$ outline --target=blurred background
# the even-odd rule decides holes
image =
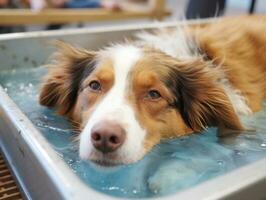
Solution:
[[[203,18],[234,15],[253,14],[262,14],[266,12],[266,0],[0,0],[0,33],[6,33],[32,31],[66,29],[81,27],[105,27],[120,24],[136,24],[157,21],[172,21],[186,18],[188,19]]]

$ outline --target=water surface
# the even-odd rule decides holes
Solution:
[[[200,134],[196,134],[163,142],[155,148],[142,160],[135,164],[109,169],[103,169],[82,161],[78,158],[77,145],[73,140],[76,136],[67,120],[62,117],[57,116],[54,111],[38,105],[38,91],[41,78],[46,72],[43,68],[31,68],[26,70],[24,69],[8,71],[2,71],[0,75],[0,83],[9,95],[36,126],[62,158],[69,166],[85,183],[99,191],[115,196],[136,198],[145,197],[152,197],[170,194],[177,192],[233,170],[262,158],[266,157],[266,103],[264,103],[264,110],[256,114],[252,117],[247,117],[243,119],[250,128],[255,130],[237,136],[233,136],[223,139],[216,137],[216,128],[210,128]]]

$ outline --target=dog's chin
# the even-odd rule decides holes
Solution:
[[[123,163],[113,162],[108,160],[102,159],[98,160],[89,160],[96,166],[108,168],[118,167],[122,165],[123,165]]]
[[[119,152],[103,153],[97,150],[93,149],[89,154],[90,155],[86,157],[82,157],[81,155],[81,159],[85,161],[88,161],[95,166],[100,166],[109,168],[113,167],[117,167],[125,165],[129,165],[133,164],[137,162],[143,158],[143,156],[136,157],[128,155],[129,156],[121,156],[121,152]]]
[[[104,154],[98,151],[93,151],[90,155],[88,159],[90,162],[97,166],[106,167],[117,167],[123,165],[128,164],[128,163],[115,153],[112,153]]]

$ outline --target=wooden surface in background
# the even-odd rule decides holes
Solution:
[[[147,18],[161,20],[165,17],[171,15],[170,11],[166,9],[165,0],[149,0],[146,5],[151,7],[145,10],[128,11],[124,10],[116,11],[108,10],[103,8],[95,9],[45,9],[41,11],[37,12],[33,11],[29,9],[0,9],[0,25],[6,25],[10,26],[15,25],[20,25],[43,24],[63,24],[70,23],[89,22],[106,21],[119,20],[134,19]]]
[[[160,19],[164,17],[169,15],[171,13],[168,11],[161,12],[149,11],[136,12],[130,11],[114,11],[103,9],[46,9],[42,11],[38,12],[31,11],[30,9],[0,9],[0,25],[12,25],[47,24],[67,23],[86,22],[109,21],[115,20],[136,19],[143,18],[147,18]]]

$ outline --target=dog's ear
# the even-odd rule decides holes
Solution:
[[[177,75],[176,91],[177,97],[177,103],[178,107],[185,122],[193,131],[198,132],[203,130],[207,127],[212,126],[217,126],[224,129],[237,130],[244,130],[230,100],[229,99],[221,85],[218,83],[218,79],[217,75],[219,72],[214,68],[210,69],[210,63],[205,62],[201,59],[194,59],[196,60],[179,63],[175,67]]]
[[[55,107],[60,115],[66,115],[70,112],[76,101],[77,96],[80,84],[86,73],[86,76],[93,71],[94,67],[94,59],[97,53],[74,47],[69,44],[59,41],[57,41],[56,44],[58,50],[53,54],[51,64],[48,65],[48,73],[44,80],[41,90],[40,94],[39,99],[40,104],[50,107]]]

